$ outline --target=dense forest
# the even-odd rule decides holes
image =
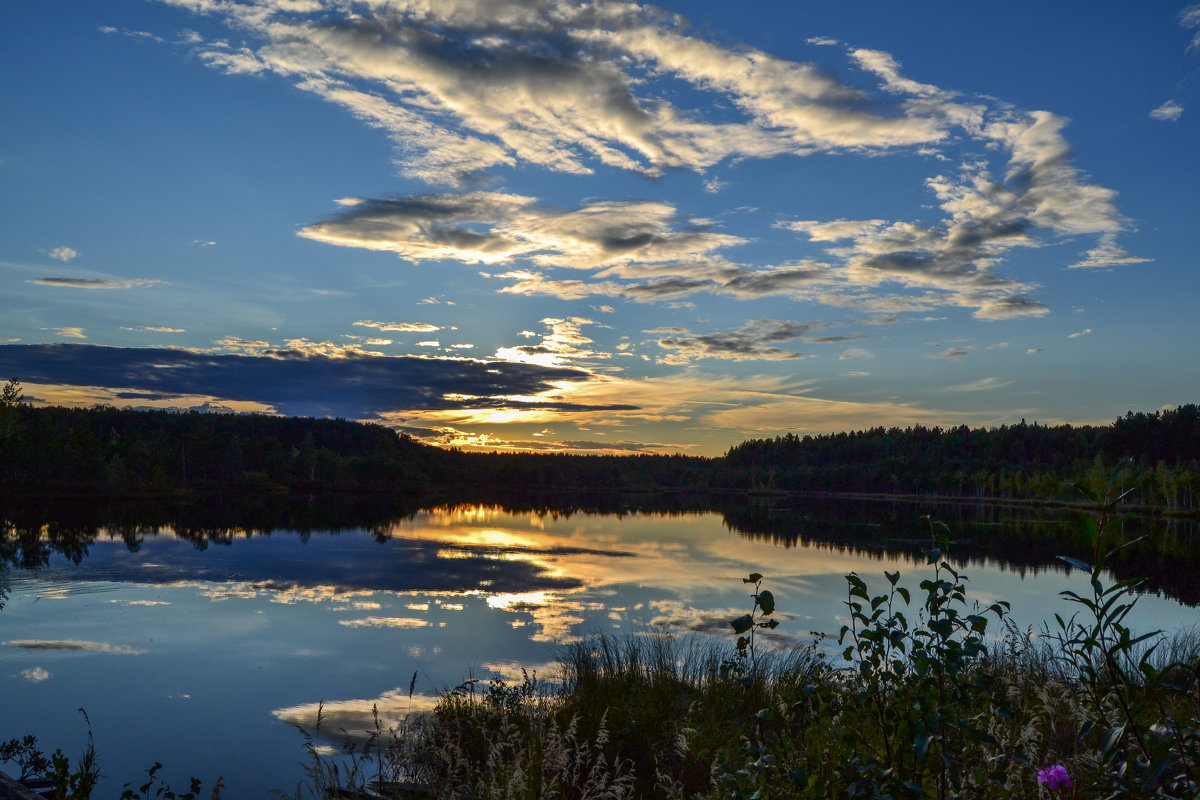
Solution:
[[[0,398],[0,491],[8,494],[82,492],[132,496],[211,490],[271,492],[351,491],[421,496],[449,491],[483,500],[505,493],[588,489],[609,492],[851,492],[958,497],[1071,500],[1070,482],[1105,479],[1118,464],[1127,464],[1121,479],[1133,502],[1174,512],[1195,513],[1200,507],[1200,408],[1193,404],[1159,412],[1130,412],[1107,426],[1048,426],[1024,422],[992,428],[881,428],[816,436],[788,435],[742,442],[718,458],[677,455],[588,455],[466,452],[432,447],[380,425],[329,419],[96,408],[33,407],[21,401],[19,385],[13,380]]]

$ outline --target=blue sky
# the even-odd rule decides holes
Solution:
[[[0,27],[0,374],[18,377],[34,402],[218,408],[376,420],[433,443],[471,448],[717,454],[745,438],[893,425],[991,426],[1019,421],[1105,423],[1126,412],[1197,401],[1197,214],[1200,6],[1177,3],[740,3],[406,2],[319,0],[9,0]]]

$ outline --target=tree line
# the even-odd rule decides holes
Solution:
[[[744,441],[716,458],[682,455],[593,455],[522,453],[478,453],[433,447],[381,425],[344,420],[111,408],[33,407],[23,402],[17,381],[10,381],[0,396],[0,491],[11,494],[77,492],[133,495],[205,490],[376,492],[415,495],[453,491],[455,496],[497,501],[518,493],[593,490],[607,492],[855,492],[952,497],[1072,500],[1071,481],[1103,482],[1118,464],[1125,464],[1121,479],[1137,503],[1189,514],[1200,510],[1200,409],[1193,404],[1156,412],[1130,412],[1106,426],[1049,426],[1024,422],[992,428],[884,427],[814,436],[792,434]]]

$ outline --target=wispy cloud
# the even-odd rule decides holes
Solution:
[[[87,338],[85,329],[78,327],[61,327],[48,329],[52,331],[61,338],[76,339],[82,340]]]
[[[1135,264],[1148,262],[1152,259],[1130,255],[1124,248],[1117,244],[1114,236],[1106,234],[1102,236],[1097,246],[1087,251],[1081,261],[1071,264],[1069,268],[1105,268],[1114,266]]]
[[[926,358],[937,359],[958,359],[966,356],[970,354],[972,348],[957,346],[948,348],[938,353],[925,355]]]
[[[13,647],[30,650],[61,650],[119,655],[136,655],[145,654],[146,650],[122,645],[82,640],[59,640],[28,639],[4,641],[3,646]]]
[[[47,277],[30,280],[29,282],[37,285],[72,288],[104,290],[140,288],[165,285],[165,281],[154,279],[135,279],[121,280],[60,277]]]
[[[351,628],[374,627],[392,627],[408,629],[412,629],[430,626],[431,622],[425,619],[408,617],[378,617],[373,616],[359,619],[338,620],[340,625]]]
[[[378,322],[366,320],[362,320],[352,323],[356,326],[368,327],[387,332],[412,332],[429,333],[443,329],[439,326],[427,323],[412,323]]]
[[[716,250],[745,242],[742,238],[713,231],[707,222],[683,217],[667,202],[597,201],[571,211],[539,205],[534,198],[513,194],[481,192],[416,196],[401,199],[365,201],[331,220],[306,226],[299,235],[330,244],[390,251],[409,261],[452,260],[467,264],[501,264],[520,258],[540,267],[611,270],[634,264],[676,263],[705,256]]]
[[[1085,329],[1069,334],[1067,338],[1072,339],[1080,338],[1092,334],[1092,329],[1086,327]]]
[[[67,262],[77,257],[79,253],[71,247],[63,246],[52,249],[49,253],[50,257],[60,261]]]
[[[1180,24],[1186,28],[1197,28],[1189,47],[1189,49],[1195,49],[1200,48],[1200,4],[1194,4],[1184,8],[1180,13]]]
[[[737,361],[750,360],[783,360],[804,358],[804,354],[782,348],[776,345],[803,337],[813,329],[812,324],[778,320],[753,320],[735,331],[703,334],[694,334],[682,329],[673,329],[657,340],[658,346],[669,352],[658,361],[669,364],[683,364],[699,359],[713,358]]]
[[[955,392],[973,392],[988,391],[1005,387],[1011,385],[1012,380],[1006,380],[996,377],[988,377],[969,383],[944,387],[944,391]]]

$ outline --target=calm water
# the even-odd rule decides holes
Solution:
[[[58,542],[47,565],[0,574],[0,590],[8,595],[0,615],[0,740],[34,732],[45,746],[76,755],[86,743],[87,724],[77,709],[86,709],[108,782],[100,796],[115,796],[157,759],[177,791],[193,773],[209,787],[222,774],[231,797],[258,799],[273,789],[293,789],[302,776],[303,740],[294,725],[311,725],[321,702],[327,730],[363,731],[375,706],[386,723],[432,705],[438,693],[468,678],[553,671],[556,644],[596,632],[639,634],[657,626],[727,636],[728,620],[750,610],[741,576],[762,571],[781,608],[779,632],[803,641],[816,631],[837,635],[847,572],[856,571],[880,587],[882,570],[898,570],[912,590],[929,572],[920,556],[919,510],[901,505],[852,506],[738,507],[722,513],[645,514],[512,513],[479,506],[417,512],[397,521],[340,531],[249,533],[221,528],[177,531],[170,526],[93,528],[81,547],[60,531],[46,527],[40,539]],[[990,511],[946,511],[975,600],[1009,599],[1015,620],[1036,625],[1066,607],[1057,596],[1063,588],[1086,591],[1086,580],[1055,564],[1055,551],[1083,555],[1069,539],[1050,539],[1059,519],[1005,521]],[[1172,575],[1196,575],[1195,564],[1177,558],[1191,531],[1165,530],[1137,567],[1152,569],[1183,602],[1150,593],[1137,606],[1134,627],[1188,628],[1196,621],[1195,586]]]

